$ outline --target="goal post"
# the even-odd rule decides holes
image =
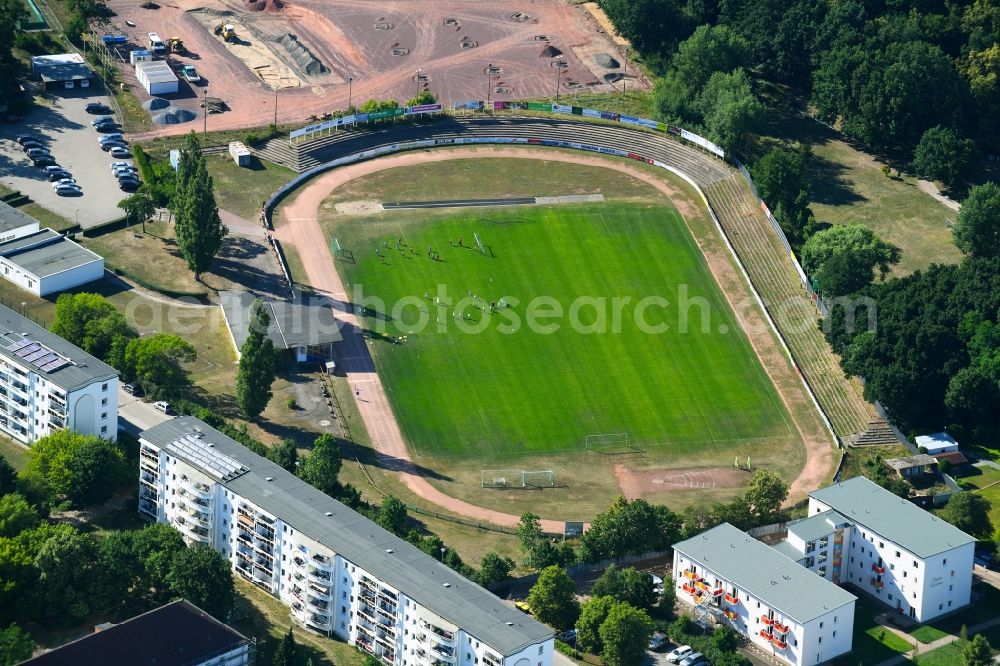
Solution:
[[[493,469],[484,469],[481,473],[481,488],[504,489],[534,489],[559,487],[554,470]]]
[[[589,434],[585,436],[585,446],[588,451],[609,455],[640,452],[642,449],[633,444],[630,439],[629,432],[617,433]]]

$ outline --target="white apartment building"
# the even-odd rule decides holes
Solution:
[[[913,620],[923,623],[961,608],[970,602],[975,539],[947,522],[886,490],[864,477],[856,477],[810,493],[808,518],[789,525],[787,539],[775,546],[783,553],[826,579],[839,584],[849,583]]]
[[[42,437],[65,428],[110,439],[117,438],[118,402],[118,371],[7,307],[0,305],[0,431],[27,445]]]
[[[326,635],[334,635],[377,657],[384,664],[402,666],[551,666],[554,646],[553,632],[418,549],[194,417],[179,417],[144,431],[140,439],[139,511],[144,517],[175,526],[189,543],[201,543],[224,554],[241,577],[286,602],[296,623]]]
[[[775,549],[751,537],[727,522],[674,546],[673,572],[679,600],[694,605],[698,616],[709,615],[747,637],[754,645],[777,659],[794,666],[819,664],[850,652],[852,647],[855,596],[826,580],[809,572]]]

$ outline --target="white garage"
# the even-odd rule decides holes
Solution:
[[[165,61],[141,61],[136,63],[135,68],[137,79],[147,92],[151,95],[159,95],[177,93],[180,84],[176,75]]]

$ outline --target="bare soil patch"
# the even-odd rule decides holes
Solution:
[[[614,464],[614,472],[623,496],[629,499],[641,498],[650,494],[673,490],[701,490],[738,489],[743,487],[748,477],[747,472],[728,468],[701,468],[661,470],[634,470],[623,464]]]

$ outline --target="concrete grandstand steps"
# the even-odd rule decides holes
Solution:
[[[869,446],[899,444],[900,442],[892,428],[885,420],[879,418],[871,420],[865,430],[854,435],[850,439],[851,446]]]
[[[259,157],[282,164],[300,172],[352,153],[401,142],[425,139],[451,139],[463,137],[507,136],[580,142],[634,152],[648,158],[657,159],[680,168],[702,185],[728,177],[731,172],[724,164],[705,158],[704,154],[667,136],[624,127],[582,123],[578,121],[548,118],[491,117],[463,118],[444,117],[433,121],[419,122],[403,122],[359,129],[342,130],[306,143],[289,146],[285,139],[273,139],[254,151]]]
[[[864,430],[875,415],[873,409],[846,378],[818,326],[819,316],[804,290],[783,246],[760,209],[741,176],[736,175],[705,187],[706,194],[735,250],[771,315],[777,322],[801,372],[811,387],[838,436],[846,440],[853,434]]]

